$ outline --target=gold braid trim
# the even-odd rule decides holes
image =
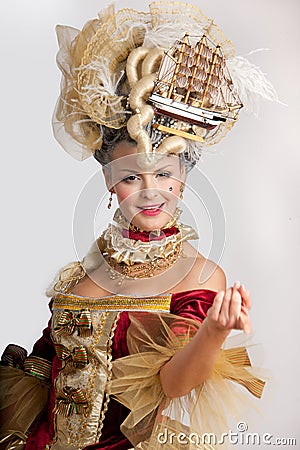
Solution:
[[[172,295],[170,294],[157,296],[141,297],[137,297],[122,295],[106,296],[101,298],[81,297],[70,294],[58,294],[54,297],[53,306],[53,310],[61,309],[74,310],[79,310],[87,308],[94,311],[104,311],[127,310],[135,310],[168,311],[170,310],[170,306]]]
[[[53,288],[55,292],[69,292],[81,279],[85,277],[86,273],[84,266],[82,265],[80,261],[76,261],[67,265],[61,270],[55,283]]]
[[[115,318],[107,344],[107,383],[110,383],[112,378],[112,348],[113,340],[115,332],[120,315],[120,313],[118,313]],[[101,414],[98,427],[97,436],[97,440],[99,440],[101,436],[105,417],[105,415],[108,409],[108,405],[110,400],[110,394],[109,390],[106,390],[104,394],[104,400],[101,412]]]

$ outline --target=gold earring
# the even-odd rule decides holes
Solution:
[[[180,189],[180,193],[179,197],[182,201],[183,197],[184,185],[184,183],[181,183]]]
[[[113,197],[113,193],[111,191],[110,195],[109,202],[107,206],[108,209],[111,209]]]

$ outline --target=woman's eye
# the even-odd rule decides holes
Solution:
[[[157,174],[159,175],[157,176],[162,177],[170,177],[171,174],[168,172],[162,172]]]
[[[129,175],[131,176],[126,177],[122,180],[123,182],[128,183],[137,179],[137,176],[133,175]]]

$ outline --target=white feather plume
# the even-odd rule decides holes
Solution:
[[[123,71],[118,78],[117,74],[110,75],[108,60],[103,57],[98,60],[93,60],[90,64],[80,67],[80,70],[94,71],[96,75],[95,83],[91,85],[86,85],[81,88],[85,92],[80,92],[85,98],[88,103],[92,103],[96,100],[98,100],[105,105],[111,108],[113,112],[118,112],[122,111],[121,102],[122,98],[116,94],[118,84],[123,75]]]
[[[167,50],[173,45],[175,41],[182,38],[186,33],[192,26],[193,34],[196,38],[195,41],[199,40],[199,35],[200,37],[204,33],[204,29],[198,25],[185,22],[178,23],[174,24],[174,22],[168,22],[150,29],[146,29],[146,31],[143,45],[147,47],[158,47]],[[189,36],[192,43],[193,41],[193,36]]]
[[[274,102],[277,102],[283,104],[279,99],[277,94],[273,86],[259,67],[255,65],[242,56],[236,56],[225,61],[232,79],[235,91],[237,92],[242,102],[246,109],[257,114],[259,109],[259,102],[261,98]]]

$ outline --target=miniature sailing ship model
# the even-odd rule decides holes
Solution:
[[[198,141],[204,142],[206,136],[223,122],[236,120],[239,111],[243,106],[235,90],[223,55],[220,46],[217,46],[204,35],[192,45],[187,32],[181,41],[177,41],[169,51],[163,57],[153,91],[149,99],[155,110],[155,119],[153,127],[170,134],[174,134]]]

